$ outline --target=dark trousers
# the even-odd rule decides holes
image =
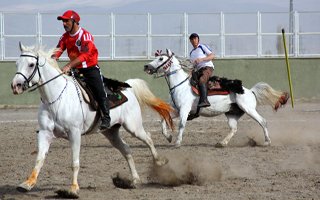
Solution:
[[[96,67],[91,67],[87,68],[83,68],[79,69],[79,73],[84,75],[84,80],[92,92],[95,99],[98,102],[99,106],[100,107],[106,100],[107,99],[106,94],[104,87],[103,81],[102,80],[102,76],[100,72],[100,68]]]

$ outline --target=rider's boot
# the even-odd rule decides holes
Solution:
[[[198,107],[209,107],[210,105],[210,104],[207,98],[207,88],[206,84],[200,83],[199,86],[200,97],[198,105]]]
[[[99,128],[100,130],[104,130],[110,128],[110,123],[111,119],[110,118],[109,103],[107,99],[106,100],[102,102],[99,104],[101,112],[101,123]]]

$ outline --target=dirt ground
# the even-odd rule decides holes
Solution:
[[[157,170],[153,167],[151,154],[148,148],[143,143],[132,137],[122,129],[121,133],[125,141],[131,146],[137,169],[142,182],[136,189],[121,189],[114,186],[112,182],[111,176],[118,172],[124,176],[130,173],[127,164],[120,153],[100,134],[95,134],[82,137],[81,162],[81,167],[79,175],[80,199],[175,199],[205,199],[232,200],[257,199],[261,200],[272,199],[320,199],[320,102],[297,102],[293,110],[289,101],[287,106],[275,113],[270,107],[258,107],[259,112],[267,119],[272,144],[268,147],[254,146],[248,145],[249,138],[254,138],[258,143],[263,141],[262,130],[256,122],[245,116],[239,121],[238,132],[226,148],[216,148],[215,144],[226,136],[228,128],[224,115],[213,118],[199,118],[187,123],[182,146],[177,149],[167,142],[160,132],[160,126],[155,115],[149,112],[145,113],[144,120],[145,129],[150,132],[159,153],[168,158],[169,162],[165,168]],[[52,144],[35,188],[30,193],[21,193],[16,190],[16,186],[24,181],[32,170],[35,162],[37,146],[37,109],[9,108],[0,110],[0,199],[59,199],[54,192],[59,189],[68,189],[71,183],[71,155],[68,141],[61,139],[56,139]],[[181,180],[187,177],[185,181],[176,182],[180,176]],[[177,130],[172,134],[176,136]]]

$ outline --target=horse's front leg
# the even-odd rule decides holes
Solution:
[[[170,144],[172,141],[172,136],[169,132],[168,134],[166,123],[164,119],[162,119],[160,123],[161,123],[162,131],[162,133],[165,137]]]
[[[71,147],[72,153],[72,170],[73,172],[71,189],[71,193],[75,195],[77,197],[79,192],[78,175],[80,167],[80,163],[79,159],[80,155],[81,137],[81,133],[78,129],[77,131],[73,131],[71,135],[70,133],[69,139]]]
[[[38,134],[38,152],[35,166],[27,180],[19,185],[17,188],[18,191],[23,192],[27,192],[31,190],[35,185],[37,181],[38,176],[43,165],[46,155],[48,152],[50,145],[52,141],[53,136],[52,132],[45,130],[40,130]]]
[[[169,133],[168,133],[167,129],[166,122],[163,118],[161,121],[162,133],[170,144],[172,141],[173,136]],[[178,117],[178,112],[175,112],[171,114],[171,118],[173,119],[177,117]]]
[[[180,109],[179,118],[180,116],[179,128],[179,132],[175,143],[175,147],[180,147],[181,145],[182,140],[183,136],[183,133],[186,125],[187,119],[190,111],[190,107],[189,109],[185,108],[184,109]]]

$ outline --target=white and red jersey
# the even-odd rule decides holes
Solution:
[[[74,34],[72,36],[69,32],[65,32],[60,39],[57,48],[58,48],[62,49],[56,53],[55,58],[59,58],[64,51],[67,50],[67,52],[68,56],[71,61],[77,58],[81,61],[80,65],[76,66],[76,68],[84,68],[93,67],[97,65],[98,61],[98,51],[94,43],[94,39],[92,35],[87,31],[84,29],[80,27],[78,31]]]

